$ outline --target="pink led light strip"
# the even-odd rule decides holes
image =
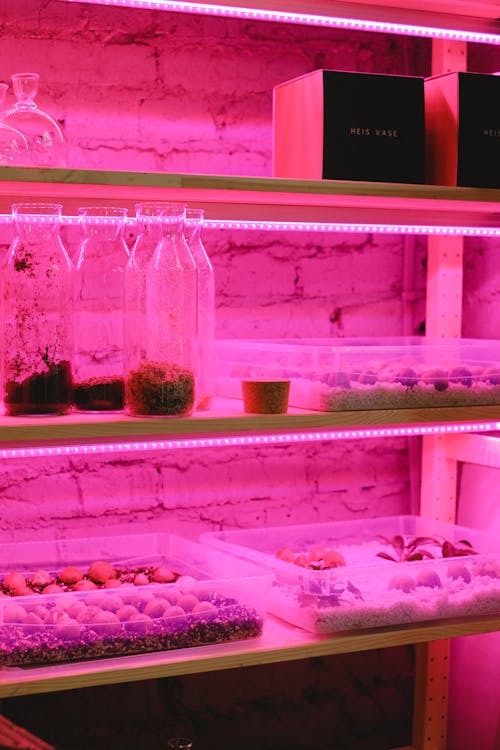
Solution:
[[[144,451],[151,452],[172,450],[251,446],[255,447],[299,444],[323,441],[433,435],[460,434],[475,432],[488,432],[500,430],[500,422],[482,423],[477,423],[403,426],[359,429],[310,431],[295,433],[266,433],[254,435],[241,435],[204,438],[194,438],[136,441],[132,442],[96,443],[81,445],[62,445],[4,449],[0,449],[0,459],[12,459],[45,457],[62,457],[80,455],[90,455],[119,454]]]
[[[342,233],[370,233],[416,235],[465,236],[500,237],[500,227],[472,226],[418,225],[361,223],[317,222],[285,222],[273,221],[204,219],[204,227],[208,229],[255,231],[284,231]],[[62,223],[66,225],[78,225],[80,221],[78,216],[62,216]],[[117,219],[112,218],[100,217],[93,222],[103,224],[116,223]],[[11,214],[1,214],[0,219],[0,224],[10,224],[12,220]],[[35,220],[44,223],[53,221],[52,217],[37,216]],[[136,218],[130,218],[125,221],[130,226],[135,226]]]
[[[207,3],[177,1],[173,0],[65,0],[71,2],[81,2],[167,11],[213,15],[243,19],[271,21],[334,28],[385,33],[391,33],[421,37],[440,38],[450,40],[491,44],[500,44],[500,34],[449,29],[444,28],[368,20],[347,18],[255,8],[233,7]]]

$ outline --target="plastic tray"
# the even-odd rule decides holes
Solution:
[[[434,340],[421,337],[400,338],[275,340],[218,340],[217,345],[217,391],[220,396],[241,398],[241,379],[291,379],[289,406],[323,411],[339,411],[500,404],[500,342],[487,340],[442,339]]]
[[[366,520],[207,533],[200,538],[207,544],[230,553],[237,559],[251,560],[276,575],[269,594],[269,611],[285,620],[312,632],[328,632],[393,625],[451,617],[476,615],[500,611],[500,539],[468,528],[432,521],[416,516],[395,516]],[[471,549],[462,540],[468,541],[476,553],[443,558],[443,543],[448,542],[461,550]],[[346,564],[337,567],[324,567],[337,561],[339,552]],[[422,559],[411,559],[420,552],[424,553]],[[317,570],[300,565],[316,564]],[[419,537],[415,549],[410,544]],[[396,558],[391,561],[378,553]]]
[[[225,554],[171,534],[146,534],[142,535],[65,540],[52,542],[9,544],[0,546],[0,665],[27,665],[165,650],[257,637],[261,634],[271,575],[254,565],[229,559]],[[64,569],[68,566],[79,569],[85,584],[63,583],[79,575]],[[169,579],[168,570],[176,575],[173,582],[148,582],[153,578]],[[119,576],[103,581],[111,566]],[[92,583],[98,588],[83,590],[75,589]],[[45,590],[46,585],[59,587],[63,591]],[[90,567],[95,561],[113,564],[103,565]]]

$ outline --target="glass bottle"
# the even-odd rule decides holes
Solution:
[[[210,408],[215,392],[215,285],[213,268],[207,254],[201,238],[201,231],[204,215],[204,211],[200,209],[188,208],[186,212],[186,218],[184,226],[184,235],[196,265],[197,273],[197,322],[198,370],[196,401],[196,410],[206,410]]]
[[[58,204],[14,204],[12,208],[15,232],[6,263],[2,267],[2,343],[3,387],[5,411],[9,415],[42,414],[64,414],[70,409],[72,401],[72,317],[71,313],[72,271],[71,262],[59,235],[62,207]]]
[[[127,323],[124,330],[125,352],[125,360],[137,363],[145,357],[143,336],[136,334],[147,329],[146,291],[146,277],[147,269],[162,235],[160,218],[162,210],[169,206],[166,202],[157,201],[136,203],[135,209],[138,234],[131,252],[125,275],[125,316]]]
[[[145,285],[146,326],[138,326],[135,317],[127,317],[125,326],[131,329],[127,335],[137,343],[129,348],[126,366],[126,401],[128,412],[134,415],[163,416],[178,416],[189,415],[194,408],[196,359],[196,268],[183,234],[185,207],[181,204],[167,204],[160,214],[160,224],[161,238],[147,267]]]
[[[124,405],[124,306],[125,272],[129,259],[129,253],[124,237],[124,231],[127,209],[111,207],[81,207],[79,213],[83,236],[79,249],[74,276],[74,319],[75,341],[74,364],[75,376],[74,399],[76,408],[83,411],[120,411]]]
[[[0,83],[0,166],[25,166],[30,163],[29,158],[28,145],[25,136],[14,128],[3,122],[5,111],[5,98],[8,88],[7,84]]]
[[[50,115],[39,109],[34,100],[38,92],[39,75],[35,73],[19,73],[12,76],[13,87],[17,100],[16,104],[6,112],[3,123],[14,128],[23,134],[27,142],[32,164],[39,167],[67,167],[67,144],[63,131],[59,125]]]

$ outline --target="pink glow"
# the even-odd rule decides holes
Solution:
[[[500,44],[500,35],[495,34],[417,25],[348,18],[254,8],[235,7],[213,4],[167,0],[65,0],[71,2],[81,2],[157,10],[214,15],[240,19],[259,20],[317,26],[323,27],[397,34],[491,44]]]
[[[500,422],[482,423],[477,423],[426,425],[410,425],[406,426],[342,430],[327,430],[292,433],[270,433],[247,435],[222,436],[207,438],[192,438],[168,440],[153,440],[111,443],[96,443],[80,445],[63,445],[17,448],[0,450],[0,459],[10,459],[65,456],[72,455],[99,455],[113,453],[127,453],[145,451],[150,452],[183,449],[286,445],[335,440],[434,435],[495,431],[500,429]]]
[[[240,219],[229,220],[221,219],[204,219],[204,227],[208,229],[224,230],[261,231],[295,231],[299,232],[364,233],[417,235],[464,236],[500,237],[500,227],[472,226],[448,226],[440,225],[355,223],[343,222],[299,222],[259,221]],[[79,225],[80,219],[76,216],[63,216],[61,222],[65,225]],[[105,224],[115,224],[117,219],[100,217],[93,219],[94,223]],[[8,224],[12,222],[11,214],[0,214],[0,224]],[[136,218],[130,218],[125,221],[128,226],[135,226]],[[36,216],[36,221],[45,222],[47,218]]]

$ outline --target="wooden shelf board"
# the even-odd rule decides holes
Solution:
[[[295,13],[354,20],[374,21],[397,24],[404,24],[431,29],[449,29],[496,34],[499,30],[497,20],[500,13],[497,0],[430,0],[354,0],[350,1],[334,0],[218,0],[216,5],[225,8],[244,8],[261,11],[277,11],[283,13]],[[87,3],[102,2],[106,0],[80,0]],[[125,0],[116,0],[117,5],[126,4]]]
[[[27,200],[62,201],[65,214],[75,214],[82,201],[132,206],[138,200],[181,200],[205,208],[207,219],[224,219],[329,222],[454,226],[481,226],[500,227],[500,190],[456,187],[320,180],[303,180],[266,177],[248,177],[130,172],[110,172],[91,170],[73,170],[0,167],[0,213],[9,213],[12,202]]]
[[[462,24],[476,23],[481,19],[496,20],[500,15],[500,3],[496,0],[354,0],[350,2],[343,2],[339,0],[218,0],[218,5],[229,7],[238,7],[305,13],[324,16],[339,16],[353,18],[370,18],[384,20],[391,20],[402,23],[410,23],[412,18],[421,20],[420,22],[427,26],[435,25],[437,20],[452,27],[468,28]],[[423,14],[427,15],[427,23],[423,23]]]
[[[0,671],[0,698],[143,680],[245,667],[410,644],[496,631],[500,630],[500,614],[496,615],[437,621],[394,627],[344,632],[329,636],[317,636],[267,615],[263,636],[253,640],[132,656],[32,668],[3,667]]]
[[[22,445],[43,444],[52,445],[66,441],[81,442],[153,438],[183,438],[232,434],[245,434],[330,429],[358,429],[396,425],[417,425],[456,422],[495,422],[500,420],[500,406],[476,406],[336,412],[316,412],[292,408],[285,414],[248,415],[243,413],[242,400],[217,398],[209,412],[198,412],[190,417],[151,418],[129,417],[121,413],[102,415],[73,413],[65,416],[43,417],[0,417],[0,443],[5,449],[9,444]]]

